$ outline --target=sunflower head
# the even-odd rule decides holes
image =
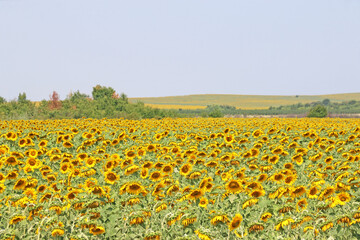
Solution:
[[[232,220],[229,224],[229,230],[231,231],[239,227],[243,219],[241,215],[242,214],[236,214]]]

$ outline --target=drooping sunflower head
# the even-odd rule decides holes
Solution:
[[[188,199],[191,200],[195,200],[203,196],[204,194],[204,192],[200,189],[194,189],[196,190],[192,190],[188,195]]]
[[[241,223],[243,218],[242,218],[241,214],[236,214],[232,220],[229,225],[229,230],[231,231],[239,227]]]
[[[260,189],[261,190],[255,190],[250,193],[250,196],[254,198],[258,198],[265,195],[265,191]]]
[[[99,226],[95,226],[91,228],[90,227],[89,232],[94,235],[99,235],[105,233],[105,229],[103,227]]]
[[[265,213],[261,215],[261,220],[265,222],[270,218],[272,217],[272,214],[268,212]]]

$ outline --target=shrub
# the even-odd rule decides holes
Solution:
[[[308,113],[307,117],[322,118],[326,117],[327,115],[327,110],[325,106],[321,105],[316,105],[318,106],[315,106],[311,108],[309,113]]]

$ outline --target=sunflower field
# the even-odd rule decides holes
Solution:
[[[189,119],[136,120],[106,119],[0,121],[0,239],[142,239],[146,240],[167,239],[334,239],[360,239],[360,168],[360,119],[228,119],[194,118]]]

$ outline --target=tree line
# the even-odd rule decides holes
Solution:
[[[93,88],[91,96],[77,91],[68,95],[66,99],[60,101],[58,93],[55,90],[51,95],[49,100],[43,100],[39,102],[33,102],[27,99],[26,93],[20,93],[17,99],[8,102],[2,97],[0,97],[0,118],[8,120],[15,119],[54,119],[87,118],[122,118],[131,119],[154,118],[175,117],[177,113],[173,110],[162,110],[153,108],[146,106],[141,102],[130,104],[125,93],[119,94],[112,88],[98,85]]]
[[[2,97],[0,97],[0,119],[10,120],[15,119],[54,119],[87,118],[117,118],[136,119],[151,118],[180,117],[223,117],[227,115],[240,115],[244,116],[251,115],[287,115],[294,114],[312,117],[325,117],[329,114],[347,114],[360,113],[360,101],[353,100],[345,102],[331,102],[328,98],[321,101],[303,104],[301,103],[290,105],[286,105],[264,109],[239,109],[233,106],[223,105],[209,105],[204,109],[188,110],[184,109],[174,110],[169,110],[153,108],[147,106],[142,102],[130,103],[126,94],[122,93],[118,94],[113,88],[97,85],[92,90],[91,96],[77,91],[70,94],[63,100],[60,100],[58,93],[55,91],[51,94],[49,100],[43,100],[39,102],[33,102],[27,99],[26,93],[20,93],[17,99],[8,102]]]

